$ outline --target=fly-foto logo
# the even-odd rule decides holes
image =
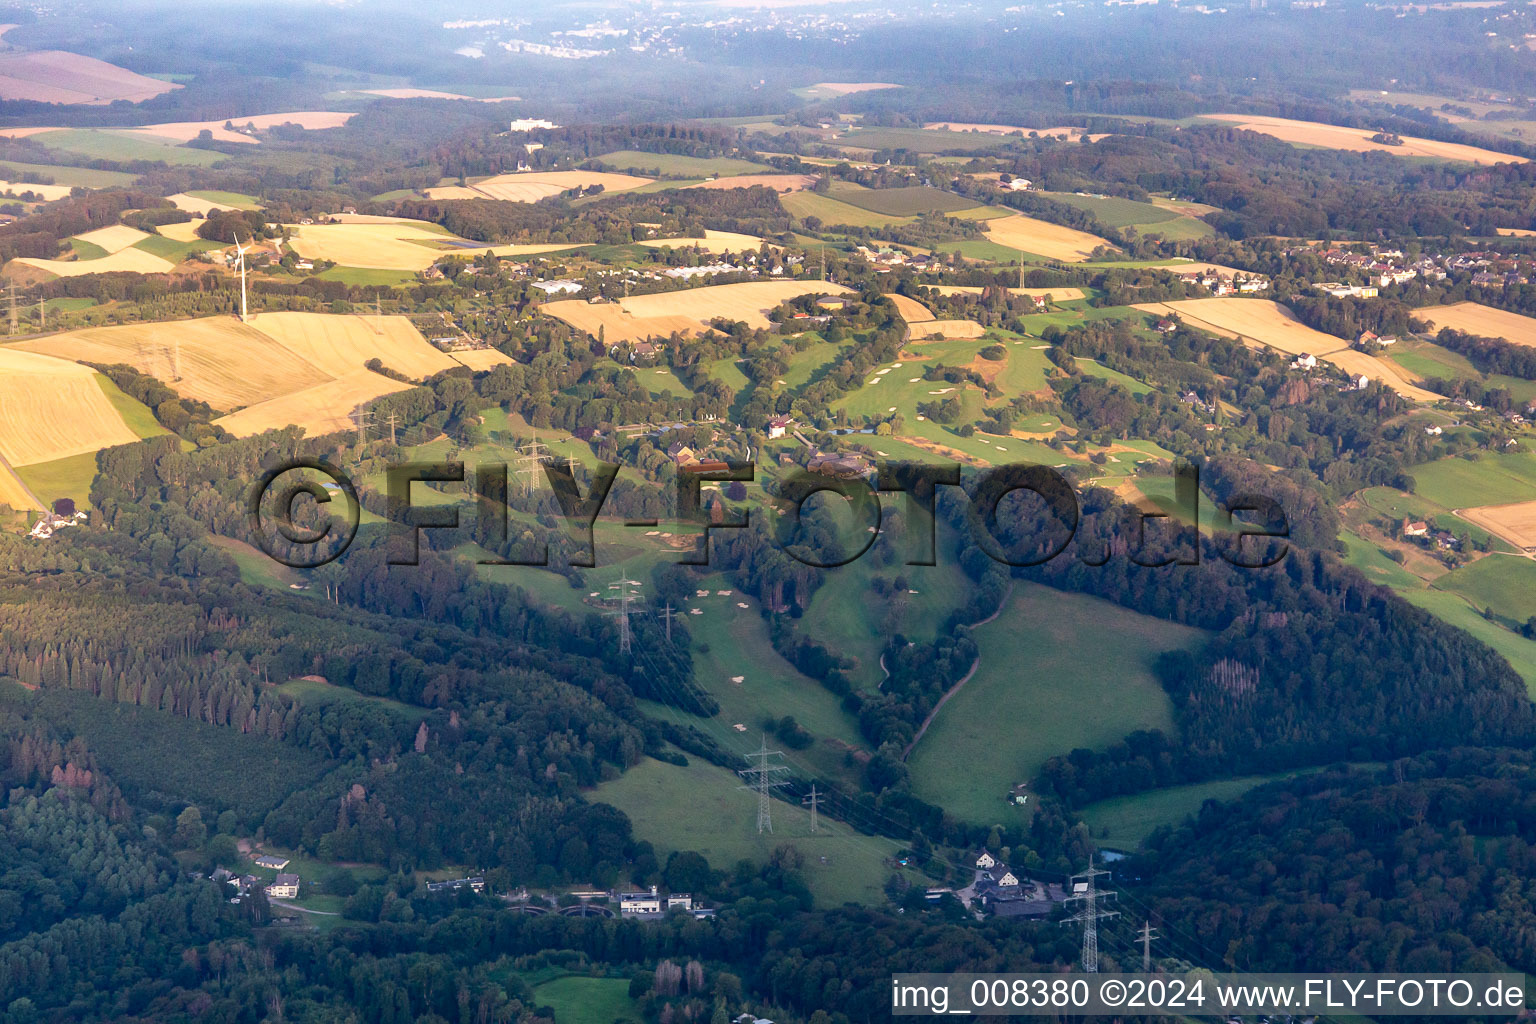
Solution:
[[[942,488],[962,488],[961,466],[881,460],[871,475],[835,476],[798,469],[778,475],[765,495],[772,512],[770,536],[783,553],[812,568],[835,568],[861,558],[879,538],[884,514],[880,494],[902,495],[908,521],[907,565],[936,565],[936,509]],[[1073,484],[1049,466],[1011,463],[981,471],[965,484],[965,531],[971,542],[996,562],[1013,566],[1040,565],[1069,551],[1084,519]],[[357,489],[345,472],[323,459],[295,459],[267,471],[249,493],[247,513],[252,539],[269,556],[293,568],[315,568],[340,558],[355,539],[362,516]],[[468,484],[476,498],[476,526],[484,547],[504,548],[511,518],[506,463],[407,462],[387,469],[387,519],[395,533],[389,565],[418,565],[423,530],[461,530],[462,510],[457,502],[416,505],[411,484]],[[1200,563],[1199,467],[1180,459],[1174,470],[1176,517],[1164,511],[1125,509],[1135,524],[1122,552],[1135,563],[1150,567]],[[1288,551],[1289,523],[1278,501],[1264,494],[1236,494],[1216,505],[1212,534],[1219,557],[1240,568],[1264,568],[1278,563]],[[577,549],[566,561],[573,567],[596,567],[595,527],[622,468],[618,464],[596,463],[584,488],[569,462],[544,461],[543,472]],[[676,477],[676,521],[696,528],[694,549],[679,559],[680,564],[708,565],[711,532],[749,526],[750,508],[725,514],[705,509],[701,494],[706,483],[755,481],[756,464],[745,461],[682,469]],[[830,546],[807,536],[806,504],[818,495],[840,496],[847,505],[862,543]],[[551,559],[547,542],[523,557],[487,559],[480,564],[546,566]],[[1102,565],[1113,553],[1103,544],[1073,548],[1072,556],[1089,565]],[[1146,528],[1161,520],[1179,542],[1149,546]],[[658,527],[657,518],[624,520],[627,527]],[[327,514],[339,498],[346,503],[340,516]],[[303,496],[314,500],[304,515]]]

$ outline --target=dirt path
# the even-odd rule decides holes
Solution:
[[[972,677],[980,666],[981,659],[979,653],[968,672],[952,687],[943,695],[926,718],[912,740],[903,750],[902,759],[904,763],[943,707]],[[996,619],[1002,612],[1011,598],[1014,588],[1014,582],[1010,581],[1007,591],[994,612],[978,622],[970,624],[969,628],[974,629],[989,623]]]
[[[269,901],[270,905],[277,906],[307,914],[322,916],[341,916],[340,912],[332,912],[320,911],[303,907],[293,903],[274,899]]]

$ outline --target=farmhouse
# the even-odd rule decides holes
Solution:
[[[976,859],[975,864],[977,868],[985,870],[994,867],[998,861],[986,850],[982,850]]]
[[[1410,521],[1405,519],[1402,525],[1402,531],[1404,536],[1409,537],[1420,537],[1427,536],[1429,532],[1427,523],[1420,521]]]
[[[253,857],[253,862],[259,866],[273,870],[280,871],[286,868],[289,863],[289,859],[284,857],[268,855]]]
[[[44,540],[49,538],[60,529],[79,525],[88,519],[88,514],[83,511],[76,511],[71,515],[67,516],[52,512],[45,513],[33,526],[29,532],[28,536],[34,539]]]
[[[299,896],[300,878],[297,874],[279,873],[274,883],[265,886],[265,893],[269,898],[280,899],[292,899]]]

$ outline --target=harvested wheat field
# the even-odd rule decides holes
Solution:
[[[815,176],[800,174],[757,174],[720,177],[687,187],[711,189],[723,189],[746,188],[757,186],[769,187],[780,194],[803,190],[812,187],[817,180]]]
[[[485,246],[467,242],[441,249],[434,246],[458,241],[435,226],[417,221],[380,219],[369,222],[354,220],[345,223],[296,226],[289,242],[294,251],[304,258],[326,260],[348,267],[410,271],[424,270],[440,259],[450,255],[473,257],[485,252],[501,256],[517,256],[579,248],[570,244],[549,244]]]
[[[1027,295],[1031,297],[1045,297],[1054,302],[1081,300],[1087,298],[1086,294],[1081,288],[1073,287],[1043,288],[1023,288],[1011,287],[1007,290],[1013,295]],[[979,286],[942,286],[933,286],[942,295],[948,296],[961,294],[980,295],[984,289]]]
[[[896,83],[877,82],[840,83],[822,82],[807,87],[811,90],[818,90],[828,95],[841,96],[863,92],[887,89],[904,88]]]
[[[201,220],[195,219],[191,221],[161,225],[156,228],[157,233],[163,237],[169,238],[175,241],[188,243],[202,240],[196,232],[203,222]]]
[[[655,248],[697,248],[713,254],[720,254],[731,252],[758,251],[764,241],[760,237],[748,234],[706,229],[704,239],[688,237],[644,240],[640,244]]]
[[[0,456],[13,466],[25,466],[57,460],[139,440],[99,386],[96,371],[73,362],[8,347],[0,347]]]
[[[1010,135],[1021,134],[1025,136],[1035,135],[1041,138],[1069,139],[1081,134],[1084,129],[1069,127],[1056,127],[1037,129],[1001,124],[939,121],[928,123],[923,126],[925,130],[942,130],[954,132],[970,132],[987,134]]]
[[[533,203],[573,189],[602,185],[604,193],[625,191],[650,183],[653,179],[618,173],[576,170],[553,172],[523,172],[498,175],[464,186],[439,186],[425,190],[429,197],[441,199],[458,198],[481,198],[505,201]]]
[[[31,192],[45,201],[53,201],[68,197],[72,190],[71,186],[61,185],[50,185],[16,182],[0,181],[0,195],[12,195],[19,196],[24,193]]]
[[[935,320],[935,314],[925,305],[919,301],[904,295],[893,293],[886,293],[885,297],[894,304],[900,317],[909,324]]]
[[[1375,132],[1368,129],[1346,127],[1274,117],[1230,113],[1201,115],[1206,118],[1234,123],[1235,127],[1264,134],[1288,143],[1357,152],[1378,151],[1400,156],[1418,156],[1485,164],[1526,162],[1525,158],[1467,145],[1403,136],[1401,145],[1391,145],[1370,141]]]
[[[95,363],[125,363],[172,386],[178,393],[222,410],[239,408],[325,382],[328,375],[267,335],[231,317],[210,317],[193,320],[90,328],[26,342],[13,346],[22,350]]]
[[[508,96],[481,98],[454,93],[428,89],[401,88],[358,90],[363,93],[388,98],[401,99],[424,98],[462,100],[491,103],[507,101],[518,101],[522,98],[515,96]]]
[[[1489,531],[1522,549],[1536,548],[1536,500],[1517,503],[1456,510],[1458,516]]]
[[[912,323],[910,329],[910,339],[914,341],[929,340],[965,340],[979,338],[983,335],[985,330],[981,324],[971,320],[932,320],[924,322]]]
[[[709,320],[721,317],[766,330],[772,326],[764,314],[786,300],[808,294],[843,294],[851,291],[844,286],[820,281],[770,281],[710,286],[629,298],[617,303],[590,304],[583,300],[565,300],[543,304],[539,310],[595,337],[602,328],[607,342],[636,341],[678,333],[696,334],[706,330]]]
[[[1483,337],[1500,338],[1513,344],[1536,346],[1536,319],[1471,302],[1463,302],[1450,305],[1421,308],[1413,311],[1413,317],[1431,322],[1436,330],[1448,327],[1461,332]]]
[[[251,317],[248,324],[316,367],[324,375],[339,378],[362,368],[369,359],[379,358],[385,367],[415,379],[422,379],[457,365],[454,360],[430,344],[405,317],[295,312],[264,312]]]
[[[125,225],[117,224],[74,236],[78,240],[100,247],[109,253],[114,253],[130,247],[149,237],[147,233]]]
[[[3,459],[0,459],[0,505],[7,506],[14,510],[23,511],[29,510],[44,511],[43,506]]]
[[[260,141],[237,130],[229,130],[224,127],[226,120],[238,129],[253,126],[259,132],[279,125],[292,124],[308,130],[320,130],[340,127],[356,115],[355,113],[326,111],[298,111],[294,112],[238,116],[220,120],[173,122],[150,125],[124,130],[128,134],[139,134],[185,142],[195,139],[202,131],[208,130],[215,141],[256,144]]]
[[[0,55],[0,100],[26,100],[58,104],[106,104],[121,100],[137,103],[182,87],[175,84],[147,77],[109,63],[66,51],[51,50]]]
[[[166,197],[177,208],[190,213],[206,217],[209,213],[215,210],[227,211],[236,209],[236,207],[189,195],[185,193],[178,193]]]
[[[355,425],[352,414],[359,406],[383,395],[407,389],[412,385],[365,370],[357,370],[306,389],[259,403],[213,421],[237,436],[244,437],[289,426],[300,426],[312,435],[352,429]]]
[[[984,230],[989,240],[1005,247],[1065,262],[1081,262],[1089,259],[1096,248],[1103,246],[1114,248],[1107,240],[1086,232],[1017,214],[984,221]]]
[[[512,359],[496,349],[486,349],[465,350],[449,353],[452,359],[476,371],[488,371],[499,365],[504,365],[514,363]]]
[[[1512,237],[1536,237],[1536,230],[1513,228],[1497,228],[1496,233],[1501,236]]]
[[[101,258],[90,260],[52,260],[29,257],[17,257],[12,263],[33,267],[60,277],[72,277],[111,272],[131,272],[143,274],[169,273],[175,266],[165,259],[140,249],[129,247]]]
[[[1235,298],[1210,298],[1138,304],[1132,308],[1161,315],[1175,314],[1191,325],[1221,335],[1271,347],[1291,355],[1311,355],[1331,363],[1355,376],[1363,375],[1385,384],[1405,397],[1418,402],[1438,402],[1444,397],[1415,386],[1404,371],[1388,361],[1350,348],[1346,340],[1312,329],[1298,321],[1286,307],[1270,300]]]

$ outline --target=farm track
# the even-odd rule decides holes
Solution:
[[[974,675],[982,663],[979,653],[968,672],[952,687],[943,695],[924,721],[912,740],[903,751],[902,757],[903,763],[922,738],[943,707]],[[1014,584],[1011,580],[1008,588],[995,611],[981,620],[971,624],[967,628],[974,629],[989,623],[998,618],[1006,607],[1014,591]],[[880,667],[884,670],[883,654]]]

